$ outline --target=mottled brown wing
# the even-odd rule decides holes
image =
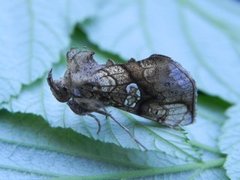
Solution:
[[[170,58],[166,56],[158,55],[153,55],[148,58],[138,62],[130,61],[125,65],[125,69],[129,72],[132,79],[139,87],[143,92],[151,97],[143,100],[142,101],[137,112],[138,115],[146,117],[159,122],[163,124],[168,126],[185,125],[191,124],[193,122],[195,115],[195,108],[197,92],[194,80],[190,76],[181,66]]]
[[[130,60],[127,64],[116,64],[104,67],[97,72],[94,76],[94,81],[99,83],[92,89],[98,93],[99,98],[107,105],[113,106],[124,110],[159,122],[167,126],[186,125],[192,123],[195,115],[196,88],[193,80],[183,68],[177,63],[172,60],[168,57],[160,55],[153,55],[148,58],[141,61]]]
[[[116,64],[108,66],[107,66],[97,71],[94,75],[93,81],[98,83],[93,87],[95,94],[95,95],[99,97],[99,99],[107,105],[112,106],[134,113],[137,111],[137,104],[139,104],[141,95],[139,89],[137,85],[132,79],[129,73],[122,64]]]

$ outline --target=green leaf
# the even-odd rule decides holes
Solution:
[[[55,177],[61,175],[77,175],[88,174],[102,170],[99,172],[115,172],[116,170],[127,169],[120,165],[119,166],[113,166],[84,158],[89,156],[93,159],[99,156],[95,148],[95,155],[90,146],[94,146],[94,142],[91,142],[87,139],[76,134],[69,130],[55,129],[50,128],[42,119],[35,116],[18,114],[14,115],[1,111],[0,126],[0,150],[1,154],[0,173],[1,178],[6,178],[10,175],[13,179],[26,178],[34,179],[33,178]],[[97,146],[100,143],[96,143]],[[98,167],[102,166],[102,168]]]
[[[112,144],[108,144],[93,140],[80,135],[69,129],[55,128],[51,128],[39,117],[28,114],[11,114],[5,111],[0,111],[0,152],[1,156],[0,171],[0,175],[2,179],[42,179],[54,177],[69,177],[74,176],[77,178],[82,175],[85,178],[94,176],[99,179],[106,177],[113,179],[117,177],[127,178],[134,177],[140,177],[158,175],[164,173],[163,175],[155,176],[155,178],[168,179],[172,179],[178,177],[182,179],[190,178],[195,179],[205,179],[203,178],[215,179],[219,177],[224,178],[224,171],[220,167],[225,159],[217,159],[200,163],[181,161],[178,162],[169,156],[155,151],[142,152],[142,151],[122,149]]]
[[[175,60],[180,62],[191,73],[195,79],[199,88],[209,94],[219,96],[229,102],[238,103],[240,96],[240,84],[236,75],[240,73],[240,35],[238,30],[240,29],[240,6],[233,1],[223,1],[214,3],[206,0],[198,1],[152,1],[142,0],[126,1],[108,1],[108,3],[103,2],[99,7],[98,16],[87,24],[86,31],[91,41],[96,43],[102,48],[119,54],[127,60],[133,57],[139,59],[143,59],[154,53],[163,54],[170,56]]]
[[[201,94],[200,93],[198,100],[197,112],[196,121],[191,125],[184,127],[184,128],[188,133],[188,135],[191,141],[190,142],[191,144],[202,148],[208,151],[216,153],[220,153],[220,151],[218,147],[218,142],[220,134],[221,136],[221,131],[222,125],[225,121],[227,118],[224,114],[225,110],[229,107],[229,104],[215,97],[211,97]],[[208,130],[211,129],[210,131]]]
[[[228,154],[226,161],[224,165],[224,167],[226,170],[227,175],[233,180],[235,180],[236,178],[236,180],[240,178],[240,169],[239,171],[240,164],[240,160],[239,155],[240,149],[239,144],[237,147],[233,147],[231,152],[229,153]]]
[[[128,178],[147,179],[161,179],[165,180],[186,179],[202,180],[206,179],[217,180],[221,179],[222,180],[226,180],[228,179],[222,169],[214,168],[210,170],[204,170],[205,167],[210,168],[212,167],[210,166],[218,166],[222,164],[224,162],[221,158],[220,160],[207,162],[207,164],[208,165],[199,163],[186,165],[186,166],[177,167],[165,168],[167,169],[161,168],[153,168],[145,170],[140,170],[117,173],[109,173],[100,175],[82,176],[69,176],[61,178],[57,178],[55,179],[64,180],[75,180],[79,179],[90,180],[114,179]],[[201,170],[193,172],[192,171],[186,172],[184,172],[184,168],[193,169],[199,168]],[[174,170],[176,171],[178,170],[183,172],[180,173],[176,173],[168,174],[168,172],[173,172]],[[149,175],[153,175],[156,174],[156,176],[151,176]],[[149,176],[147,177],[144,176]]]
[[[222,157],[216,146],[217,137],[219,136],[219,129],[223,120],[222,116],[224,111],[228,105],[225,104],[221,101],[212,99],[206,96],[200,95],[199,106],[199,115],[196,124],[192,125],[187,128],[191,142],[187,137],[185,131],[181,130],[176,130],[164,127],[159,127],[159,124],[144,119],[113,108],[108,109],[112,115],[129,128],[136,138],[150,150],[154,150],[157,155],[158,156],[149,160],[142,160],[140,164],[144,161],[146,162],[148,166],[159,167],[159,166],[163,167],[173,165],[180,165],[188,163],[197,163],[202,161],[200,160],[214,161]],[[139,148],[136,144],[121,128],[111,121],[102,116],[97,116],[101,121],[102,129],[99,135],[96,134],[97,130],[97,124],[93,119],[83,116],[78,116],[71,112],[69,108],[64,104],[58,102],[51,93],[45,78],[37,81],[33,85],[24,86],[19,96],[11,99],[9,103],[1,104],[10,111],[15,112],[31,113],[40,115],[49,122],[50,125],[54,127],[64,127],[70,128],[79,133],[101,141],[114,143],[123,147],[132,148]],[[66,63],[60,63],[54,67],[54,78],[58,78],[63,73],[66,68]],[[76,41],[84,42],[83,34],[77,30],[73,36]],[[212,133],[202,136],[195,132],[198,132],[204,134],[208,130],[209,124],[216,129]],[[219,168],[216,172],[211,170],[206,174],[221,174],[225,171]],[[96,58],[102,60],[107,58],[101,51],[97,50],[100,56]],[[143,158],[139,155],[135,155],[131,160],[140,161],[138,160]],[[192,176],[197,177],[204,172],[195,172]],[[212,152],[211,157],[206,151]],[[209,100],[215,103],[208,103]],[[213,104],[218,104],[218,106],[214,106]],[[199,153],[203,156],[200,158]],[[201,122],[205,120],[205,124]]]
[[[49,122],[52,127],[60,127],[71,128],[77,132],[92,138],[105,142],[114,143],[122,147],[140,149],[139,145],[134,142],[126,132],[122,129],[113,121],[101,115],[96,115],[101,123],[101,132],[97,135],[97,123],[90,116],[80,116],[73,113],[66,104],[58,102],[53,96],[48,85],[45,77],[28,86],[24,86],[19,96],[11,98],[9,102],[1,104],[2,106],[12,112],[30,113],[39,115]],[[200,161],[199,155],[195,149],[187,142],[188,139],[185,134],[184,130],[176,130],[165,127],[159,128],[159,124],[136,116],[130,115],[122,111],[112,108],[107,109],[113,116],[117,118],[119,122],[129,128],[132,134],[149,150],[154,150],[162,152],[174,158],[190,161]],[[66,68],[66,63],[61,63],[53,68],[54,78],[56,78],[63,74]],[[87,41],[84,38],[82,33],[76,30],[73,36],[75,38],[73,42],[79,41]],[[100,59],[106,61],[108,57],[98,56],[96,60]]]
[[[58,127],[71,128],[80,133],[92,138],[100,140],[104,142],[110,142],[128,148],[140,148],[128,135],[125,131],[120,128],[115,122],[101,115],[96,115],[101,123],[101,132],[97,135],[97,123],[90,116],[80,116],[73,113],[67,105],[59,102],[53,97],[45,78],[44,78],[31,85],[24,87],[20,95],[16,98],[12,98],[9,103],[2,104],[4,108],[5,108],[12,112],[32,113],[35,114],[40,115],[49,122],[52,127]],[[134,136],[149,150],[157,150],[165,153],[173,157],[191,161],[198,161],[199,157],[194,148],[192,148],[190,144],[186,143],[187,138],[183,130],[176,130],[165,127],[159,128],[159,124],[142,118],[127,114],[125,112],[112,108],[108,108],[108,111],[124,125],[128,127]],[[66,66],[61,64],[57,67],[54,67],[54,72],[59,71],[63,72]]]
[[[109,154],[105,149],[100,155],[100,160],[105,160],[104,152],[108,156],[107,160],[113,163],[118,163],[118,160],[122,160],[121,164],[127,164],[128,160],[130,160],[132,164],[134,162],[140,166],[162,167],[156,171],[150,171],[150,175],[161,174],[168,170],[170,174],[184,171],[193,165],[197,169],[199,168],[195,163],[201,162],[197,151],[206,148],[201,145],[197,146],[198,150],[191,147],[191,142],[186,142],[188,141],[182,131],[171,130],[171,129],[159,127],[153,123],[146,121],[144,125],[142,125],[140,119],[136,120],[132,120],[135,125],[134,127],[127,126],[130,130],[135,129],[135,131],[141,133],[140,136],[136,132],[135,136],[149,149],[156,148],[154,152],[150,151],[142,156],[140,152],[134,152],[128,153],[127,157],[117,157],[113,154],[119,154],[119,152],[115,152],[111,147]],[[47,115],[54,114],[55,116],[50,124],[53,125],[59,126],[61,121],[65,120],[65,127],[69,127],[82,134],[104,141],[116,143],[112,138],[116,138],[121,143],[120,145],[124,147],[131,145],[135,145],[133,141],[117,126],[116,128],[113,122],[109,122],[107,123],[103,116],[101,119],[102,127],[101,133],[97,136],[96,131],[97,128],[95,122],[84,117],[75,116],[72,112],[62,104],[51,99],[51,93],[46,97],[48,104],[47,111]],[[37,113],[41,112],[41,105],[39,106],[38,102],[43,101],[35,97],[41,97],[41,94],[37,94],[32,90],[21,93],[24,94],[28,94],[28,99],[22,99],[21,102],[12,102],[13,109],[19,109],[16,107],[26,107],[25,112],[32,112]],[[193,172],[191,171],[187,173],[178,173],[183,179],[190,176],[194,179],[198,179],[203,176],[209,177],[212,179],[220,177],[224,179],[224,170],[220,168],[218,169],[213,169],[209,168],[210,169]],[[207,160],[206,164],[217,161],[219,167],[222,164],[217,160],[222,158],[216,154],[215,156],[210,158],[205,158],[207,152],[203,151],[202,159]],[[121,122],[126,123],[132,119],[128,119],[115,109],[112,112],[114,117],[122,117]],[[126,174],[122,172],[118,172],[118,176],[131,177],[134,172],[127,170]],[[146,144],[150,139],[154,139],[156,145],[150,144]],[[116,175],[109,172],[107,176],[110,177],[115,177]],[[59,147],[65,147],[69,150],[69,145],[62,145]],[[219,153],[215,147],[216,146],[209,146],[215,149],[215,153]],[[208,126],[202,126],[201,129],[206,129]],[[186,169],[183,164],[189,164]],[[174,169],[172,166],[178,169],[175,171],[170,171]],[[142,173],[147,175],[149,173],[144,171]],[[171,175],[172,179],[177,176]],[[74,123],[72,118],[76,118]],[[107,127],[110,123],[112,127]],[[29,105],[24,105],[24,103],[28,103]],[[167,178],[167,175],[161,176]],[[94,158],[94,156],[90,156],[90,158]],[[101,178],[102,176],[96,175]],[[104,174],[103,172],[98,174]],[[197,140],[202,140],[198,138]],[[97,145],[94,145],[95,148]],[[31,103],[29,103],[30,99]],[[59,117],[61,117],[59,121]],[[146,158],[148,154],[148,158]]]
[[[49,1],[15,0],[11,1],[2,1],[0,8],[0,20],[1,24],[0,33],[0,41],[1,45],[0,52],[1,55],[0,60],[0,102],[9,100],[10,96],[16,96],[20,91],[22,84],[28,84],[43,76],[44,73],[51,68],[52,64],[58,62],[60,53],[70,44],[69,36],[72,31],[73,27],[76,23],[85,19],[93,14],[95,9],[91,2],[85,1],[69,0],[55,1],[57,0]]]
[[[7,108],[11,113],[0,111],[0,177],[5,179],[9,178],[40,179],[55,177],[72,178],[106,179],[123,178],[166,179],[227,179],[223,163],[230,178],[238,178],[239,173],[238,166],[239,139],[237,118],[238,110],[230,111],[231,119],[224,125],[220,143],[220,151],[217,144],[221,133],[220,129],[226,118],[223,113],[229,105],[215,97],[211,97],[200,94],[197,108],[198,112],[196,123],[178,130],[162,127],[158,124],[113,108],[107,110],[131,131],[138,140],[147,147],[148,152],[142,152],[136,143],[117,125],[111,120],[96,114],[101,121],[102,131],[97,135],[97,123],[92,119],[85,116],[78,116],[72,113],[67,106],[56,101],[53,97],[46,83],[46,73],[54,64],[54,78],[59,78],[66,68],[65,60],[57,64],[60,60],[59,54],[63,54],[70,41],[69,35],[74,25],[94,14],[94,4],[71,0],[44,2],[19,0],[21,1],[2,2],[0,8],[0,29],[0,41],[3,45],[0,49],[1,56],[0,63],[0,108]],[[87,31],[86,35],[76,30],[72,37],[72,46],[82,46],[86,45],[97,53],[96,58],[100,62],[105,62],[109,57],[119,62],[124,61],[112,52],[117,53],[127,59],[133,57],[141,59],[153,53],[160,53],[168,55],[181,62],[193,75],[201,89],[211,94],[220,96],[230,102],[237,102],[239,98],[239,83],[237,83],[235,74],[239,74],[239,41],[238,24],[239,8],[226,0],[214,3],[205,0],[197,2],[189,1],[159,1],[108,1],[95,3],[100,6],[93,21],[84,21],[82,25]],[[87,40],[86,36],[90,37],[98,46],[110,51],[102,51]],[[236,138],[229,138],[233,135],[230,129],[236,129]],[[32,113],[30,114],[16,114],[12,112]],[[226,158],[221,151],[228,154],[226,163]]]
[[[226,163],[223,165],[226,169],[228,176],[232,179],[239,179],[240,177],[240,159],[239,155],[240,149],[240,120],[239,122],[240,116],[240,107],[239,105],[229,109],[227,112],[227,115],[229,118],[226,122],[222,128],[222,134],[220,138],[219,146],[222,151],[223,152],[227,154],[227,158]]]
[[[64,175],[89,175],[98,173],[117,172],[121,170],[126,170],[130,168],[142,168],[147,165],[139,159],[139,162],[129,161],[129,158],[133,158],[138,154],[130,151],[129,154],[124,154],[122,150],[112,145],[108,145],[100,143],[79,135],[68,129],[60,129],[62,128],[54,129],[49,127],[41,118],[32,115],[12,114],[6,112],[0,111],[1,116],[0,121],[0,155],[1,153],[0,174],[1,178],[7,177],[10,175],[16,178],[25,177],[31,178],[38,177],[52,177]],[[99,162],[99,160],[104,161],[106,162]],[[109,161],[112,165],[108,165]],[[141,162],[141,167],[138,163]]]

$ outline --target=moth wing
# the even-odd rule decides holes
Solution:
[[[97,71],[97,72],[94,76],[94,81],[97,82],[97,86],[96,84],[93,89],[95,93],[98,93],[102,101],[105,101],[106,104],[109,105],[131,112],[137,111],[136,110],[136,108],[139,101],[140,101],[141,95],[137,85],[132,79],[128,71],[120,64],[115,64],[111,66],[107,66]]]
[[[184,125],[190,124],[193,122],[195,115],[195,108],[196,98],[197,92],[194,80],[191,77],[182,66],[174,61],[170,58],[166,56],[158,55],[153,55],[148,58],[141,61],[135,62],[129,61],[125,66],[128,71],[131,72],[130,75],[134,81],[138,84],[145,93],[151,96],[151,98],[144,100],[139,108],[138,113],[139,115],[144,116],[162,123],[169,126]]]
[[[195,114],[196,92],[195,82],[185,70],[177,63],[167,56],[157,55],[153,55],[148,58],[141,61],[130,61],[125,64],[115,64],[111,66],[107,66],[100,69],[94,76],[94,81],[99,84],[93,88],[100,96],[102,102],[106,98],[105,104],[113,106],[141,116],[157,121],[162,124],[169,126],[185,125],[190,124],[193,122]]]

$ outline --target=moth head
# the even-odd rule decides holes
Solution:
[[[69,52],[68,50],[66,57],[67,55],[67,63],[70,65],[78,66],[83,64],[86,63],[91,63],[95,62],[93,58],[94,52],[87,50],[81,50],[76,48],[72,48],[72,50],[71,48]]]
[[[48,84],[49,85],[52,92],[52,93],[58,101],[63,102],[67,102],[70,98],[70,94],[68,89],[66,85],[65,87],[64,80],[53,80],[52,75],[52,69],[51,69],[48,74],[47,80]]]

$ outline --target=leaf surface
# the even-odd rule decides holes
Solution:
[[[0,32],[0,41],[1,45],[0,50],[1,57],[0,58],[0,103],[9,100],[10,96],[16,96],[20,91],[23,84],[28,84],[43,76],[45,72],[51,68],[53,63],[59,62],[60,52],[66,49],[70,42],[69,37],[75,24],[80,21],[81,21],[94,14],[94,7],[92,3],[87,1],[68,0],[58,1],[55,0],[51,1],[13,0],[11,1],[2,1],[0,8],[0,21],[1,25]],[[79,6],[80,3],[84,4],[84,8]]]
[[[240,120],[239,122],[240,116],[240,107],[239,105],[231,108],[227,111],[227,115],[229,118],[226,122],[222,128],[222,135],[221,135],[219,144],[221,151],[227,154],[227,158],[226,163],[223,165],[226,169],[228,176],[232,179],[239,179],[240,177],[240,159],[239,155],[240,147]]]
[[[153,151],[144,152],[135,150],[122,149],[115,145],[92,140],[80,135],[69,129],[56,128],[52,128],[45,122],[41,118],[34,115],[26,114],[14,114],[4,111],[0,111],[0,157],[1,161],[0,166],[0,176],[4,179],[47,179],[55,177],[62,177],[68,179],[72,178],[79,179],[80,176],[87,178],[103,179],[103,177],[108,177],[108,179],[113,179],[117,177],[125,178],[150,176],[149,178],[173,179],[177,177],[184,179],[188,178],[197,179],[209,178],[214,179],[221,177],[223,180],[225,176],[223,169],[216,167],[221,166],[223,160],[219,159],[212,161],[206,161],[201,164],[177,160],[165,154],[159,152]],[[199,170],[200,167],[205,167],[205,170]],[[165,175],[158,175],[163,173]]]

